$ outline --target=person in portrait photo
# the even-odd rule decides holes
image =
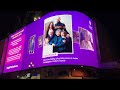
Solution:
[[[89,39],[89,36],[88,31],[85,31],[84,36],[84,38],[81,42],[80,47],[83,49],[85,49],[93,51],[94,50],[92,44]]]
[[[49,37],[49,30],[53,30],[55,35],[55,30],[53,22],[50,22],[47,28],[46,34],[46,38]]]
[[[70,37],[70,35],[66,29],[65,24],[61,22],[61,18],[59,16],[57,19],[57,23],[55,25],[55,30],[59,29],[63,30],[67,33],[67,37]]]
[[[65,41],[65,51],[63,52],[72,52],[72,42],[71,37],[67,37],[67,33],[63,30],[61,32],[61,36],[63,40],[64,43]]]
[[[55,30],[51,29],[47,32],[49,34],[45,37],[50,39],[48,40],[51,41],[54,37],[55,36],[54,31]]]
[[[79,38],[79,32],[73,31],[73,41],[74,43],[78,43],[79,45],[79,40],[80,36]]]
[[[50,38],[45,38],[44,42],[44,46],[47,45],[49,45]]]
[[[36,37],[33,36],[31,37],[29,43],[30,41],[29,46],[29,52],[30,54],[34,53],[34,48],[35,42],[34,38]]]
[[[39,45],[37,46],[41,47],[43,42],[42,41],[42,37],[39,37],[38,39],[38,43]]]
[[[57,53],[65,52],[65,48],[66,50],[65,46],[66,40],[65,42],[64,38],[61,37],[61,30],[59,29],[57,30],[56,31],[56,36],[54,36],[54,37],[50,42],[49,44],[53,46],[53,52],[59,52]]]

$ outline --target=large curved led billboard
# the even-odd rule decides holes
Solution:
[[[86,15],[79,12],[73,11],[56,11],[48,14],[42,17],[38,20],[21,29],[15,33],[11,35],[9,39],[8,52],[6,56],[5,66],[4,69],[4,73],[27,69],[47,66],[60,65],[83,65],[88,66],[99,67],[97,56],[95,31],[93,21],[87,16]]]

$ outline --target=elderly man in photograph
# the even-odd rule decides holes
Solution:
[[[63,30],[67,33],[67,37],[71,37],[70,36],[67,30],[66,29],[65,24],[61,22],[61,18],[59,16],[57,19],[57,23],[55,25],[55,30],[59,29]]]

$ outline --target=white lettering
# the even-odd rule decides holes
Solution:
[[[12,49],[8,51],[8,55],[13,55],[20,52],[20,51],[22,47],[23,46],[19,46],[17,47]]]
[[[18,65],[11,65],[13,66],[9,66],[5,69],[9,69],[18,67]]]
[[[22,54],[18,54],[13,56],[7,57],[7,62],[8,62],[20,59],[21,55]]]
[[[11,36],[12,39],[14,39],[21,35],[22,33],[23,31],[24,33],[24,29],[19,32]]]
[[[18,44],[18,42],[22,41],[22,38],[19,38],[17,39],[13,41],[12,41],[10,45],[14,46]]]

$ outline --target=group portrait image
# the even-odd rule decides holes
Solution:
[[[43,52],[44,54],[42,55],[47,54],[44,52],[48,52],[44,50],[48,50],[49,53],[48,54],[52,53],[65,54],[72,54],[73,52],[73,39],[72,24],[72,16],[70,15],[55,15],[57,16],[53,16],[48,18],[44,20],[44,28],[43,43]],[[49,48],[46,47],[48,46]],[[46,48],[48,49],[45,49]],[[50,50],[51,49],[53,50]],[[52,52],[49,52],[50,51]]]

